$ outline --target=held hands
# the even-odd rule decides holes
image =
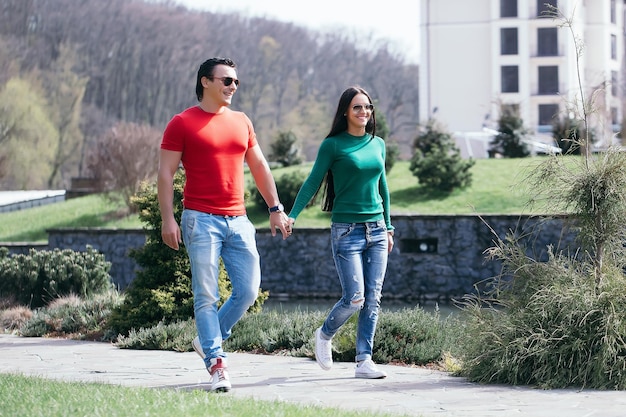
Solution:
[[[279,229],[281,232],[284,240],[288,238],[292,233],[292,223],[285,213],[282,211],[278,211],[270,213],[270,228],[272,236],[276,236],[276,229]]]

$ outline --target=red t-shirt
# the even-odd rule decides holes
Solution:
[[[244,195],[245,190],[244,177],[244,158],[248,149],[257,145],[256,136],[251,121],[244,113],[233,111],[226,107],[221,114],[207,113],[196,105],[173,117],[168,124],[162,138],[161,149],[182,152],[181,160],[185,171],[186,179],[183,196],[184,208],[215,214],[235,216],[245,214]]]

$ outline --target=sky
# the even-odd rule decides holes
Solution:
[[[308,2],[296,2],[289,0],[176,0],[181,4],[189,8],[214,12],[240,12],[245,16],[256,16],[288,22],[308,27],[315,30],[326,30],[342,27],[353,29],[358,33],[372,34],[377,38],[388,40],[394,47],[394,52],[402,53],[409,63],[417,64],[419,60],[419,16],[420,2],[412,0],[319,0]]]

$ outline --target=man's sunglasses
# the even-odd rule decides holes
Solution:
[[[223,82],[224,86],[229,86],[234,82],[236,86],[239,86],[240,81],[238,79],[230,77],[222,77],[218,78],[211,76],[210,76],[206,78],[208,78],[212,80],[215,79],[221,80]]]

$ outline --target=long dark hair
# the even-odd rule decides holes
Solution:
[[[372,100],[368,92],[360,86],[351,86],[344,91],[340,98],[330,131],[326,138],[338,135],[348,129],[347,114],[352,99],[358,94],[364,94],[372,105]],[[324,179],[322,187],[323,191],[322,210],[328,212],[332,211],[335,196],[333,176],[331,170],[328,170]],[[373,137],[376,131],[375,110],[374,108],[365,128],[366,133],[370,133]]]

